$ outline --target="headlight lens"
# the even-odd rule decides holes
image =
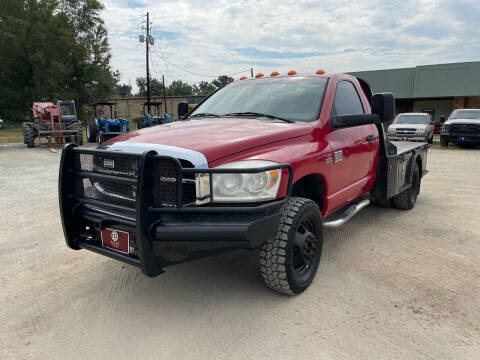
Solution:
[[[417,129],[416,132],[418,135],[425,135],[427,130],[425,129]]]
[[[230,202],[255,202],[272,200],[276,198],[281,180],[282,169],[273,169],[275,170],[264,171],[253,173],[216,173],[212,174],[212,178],[213,202],[220,202],[225,203]],[[246,160],[223,165],[216,167],[219,169],[260,168],[279,164],[277,163],[268,161],[252,160]]]

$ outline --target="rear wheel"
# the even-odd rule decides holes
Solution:
[[[93,143],[97,142],[98,128],[98,127],[95,120],[93,119],[87,121],[86,131],[87,141],[91,143]]]
[[[24,143],[26,144],[28,148],[32,148],[35,147],[35,136],[36,138],[35,130],[28,125],[24,123],[22,125],[24,137]]]
[[[79,135],[77,135],[76,140],[78,146],[79,144],[79,146],[83,145],[84,141],[83,140],[83,131],[80,131]]]
[[[294,295],[303,292],[311,283],[316,275],[321,255],[323,241],[321,213],[316,203],[310,199],[293,197],[282,207],[279,228],[276,237],[266,242],[262,247],[260,253],[260,266],[262,275],[267,285],[274,290],[285,294]]]
[[[418,164],[415,164],[415,166],[412,178],[412,186],[401,193],[397,195],[393,198],[393,202],[395,207],[396,208],[404,210],[408,210],[412,209],[415,205],[420,189],[421,178],[420,177],[420,172]]]
[[[144,118],[138,118],[136,122],[136,125],[137,129],[141,129],[145,127],[145,123]]]
[[[448,141],[445,137],[441,136],[440,139],[440,143],[441,147],[448,147]]]

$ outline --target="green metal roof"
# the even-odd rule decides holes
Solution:
[[[409,68],[369,71],[351,72],[350,74],[363,79],[369,83],[374,93],[379,92],[393,92],[397,98],[401,99],[410,98],[427,98],[461,96],[480,96],[480,62],[467,62],[463,63],[458,63],[418,66],[414,68]]]

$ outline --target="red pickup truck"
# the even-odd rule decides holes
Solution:
[[[394,117],[394,96],[390,93],[372,95],[368,83],[349,75],[337,74],[292,75],[261,77],[234,82],[217,91],[177,122],[144,129],[116,137],[94,149],[67,145],[62,152],[59,180],[60,211],[66,242],[71,249],[87,249],[139,267],[148,276],[157,276],[168,266],[237,249],[258,249],[260,253],[260,269],[266,284],[276,291],[288,294],[299,294],[309,286],[316,274],[322,250],[322,227],[338,227],[371,202],[410,210],[415,204],[426,166],[428,143],[391,142],[386,139],[383,125]]]

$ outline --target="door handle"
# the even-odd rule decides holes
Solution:
[[[371,142],[375,140],[375,136],[371,134],[367,136],[366,139],[367,142]]]

